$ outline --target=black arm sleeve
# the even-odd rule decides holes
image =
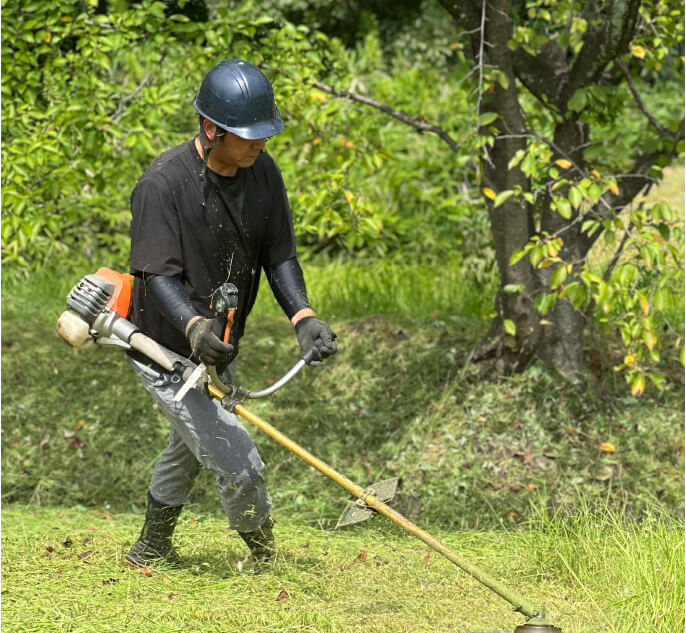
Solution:
[[[163,316],[185,335],[186,328],[189,321],[199,314],[193,307],[183,284],[178,278],[160,275],[151,275],[145,277],[146,284],[155,305]]]
[[[309,303],[302,270],[296,258],[291,258],[279,264],[265,267],[265,273],[277,301],[289,319],[302,309],[311,307]]]

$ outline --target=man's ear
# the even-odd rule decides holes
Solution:
[[[209,145],[213,145],[216,138],[217,126],[209,120],[205,119],[204,118],[202,128]]]

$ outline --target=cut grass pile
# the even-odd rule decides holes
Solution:
[[[404,477],[398,501],[400,511],[442,527],[495,527],[525,520],[532,499],[573,510],[580,495],[590,503],[607,504],[637,516],[658,506],[679,516],[683,510],[683,385],[678,374],[671,376],[663,393],[647,392],[639,401],[631,397],[622,378],[611,369],[622,357],[602,341],[594,341],[599,364],[596,386],[582,394],[556,376],[535,366],[522,375],[504,378],[466,361],[486,326],[477,313],[432,312],[428,293],[412,308],[414,316],[350,317],[338,311],[356,305],[389,307],[393,290],[411,307],[405,285],[427,287],[434,283],[435,270],[420,268],[380,266],[378,276],[310,267],[307,272],[316,292],[339,275],[341,282],[329,285],[327,318],[339,336],[340,352],[317,370],[308,369],[269,399],[249,402],[249,408],[361,486],[390,477]],[[155,459],[165,445],[168,425],[139,384],[119,349],[72,350],[53,332],[68,291],[79,277],[42,274],[3,293],[2,364],[3,410],[3,502],[43,505],[110,505],[115,512],[139,511]],[[267,466],[266,476],[277,508],[298,514],[314,525],[331,525],[338,513],[341,490],[256,430],[253,434]],[[249,322],[239,357],[239,384],[256,390],[281,376],[298,358],[297,341],[285,317],[262,311],[261,304]],[[203,471],[190,501],[204,510],[218,510],[211,473]],[[467,306],[485,302],[479,288],[448,276],[446,283]],[[383,271],[385,281],[376,292],[372,287]],[[437,305],[447,311],[447,298]]]

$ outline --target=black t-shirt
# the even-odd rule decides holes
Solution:
[[[271,157],[263,151],[251,168],[239,168],[235,177],[223,177],[207,169],[201,180],[202,161],[192,140],[162,153],[145,172],[132,192],[131,255],[130,269],[135,278],[130,319],[145,334],[179,354],[190,355],[191,351],[185,336],[160,314],[145,287],[145,275],[175,276],[182,281],[197,313],[211,318],[210,299],[213,291],[226,281],[235,284],[240,293],[230,342],[237,343],[243,333],[246,319],[256,298],[262,268],[279,264],[296,256],[295,240],[290,208],[280,171]]]

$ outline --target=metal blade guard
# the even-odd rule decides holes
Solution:
[[[336,529],[362,522],[370,518],[375,512],[361,498],[349,501],[336,526]],[[368,487],[366,491],[375,497],[381,502],[386,503],[394,498],[399,482],[399,478],[394,478],[375,483]]]

